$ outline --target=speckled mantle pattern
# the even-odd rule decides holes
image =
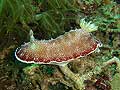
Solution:
[[[36,40],[36,39],[32,42],[25,43],[25,44],[20,47],[16,49],[15,55],[18,60],[27,63],[31,63],[48,64],[57,64],[61,63],[66,62],[66,63],[76,59],[76,58],[83,57],[95,51],[100,45],[100,44],[96,39],[92,37],[90,33],[85,31],[81,29],[75,29],[77,30],[72,30],[68,32],[67,32],[63,35],[60,36],[55,39],[47,40]]]

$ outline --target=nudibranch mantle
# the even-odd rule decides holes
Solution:
[[[94,38],[92,37],[90,33],[84,30],[80,29],[75,29],[77,30],[72,30],[68,32],[67,32],[63,35],[60,36],[55,39],[47,40],[38,40],[34,38],[33,33],[34,32],[30,31],[30,42],[26,43],[20,47],[16,49],[15,53],[15,57],[20,61],[26,63],[46,64],[51,64],[62,65],[66,64],[71,61],[76,59],[77,58],[83,57],[93,52],[101,46],[101,43]]]

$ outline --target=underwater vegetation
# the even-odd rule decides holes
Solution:
[[[119,0],[0,0],[0,89],[3,90],[120,90],[120,85],[119,87],[120,79],[119,81],[120,75],[120,4]],[[66,49],[67,50],[65,54],[66,56],[71,55],[72,51],[76,50],[78,44],[79,48],[78,51],[82,52],[82,48],[83,49],[87,48],[87,50],[83,51],[85,55],[83,55],[85,57],[76,58],[68,63],[68,62],[62,66],[58,64],[63,59],[58,60],[56,65],[55,63],[51,64],[47,64],[46,60],[45,58],[45,63],[39,64],[27,63],[21,62],[16,59],[15,52],[20,48],[24,47],[27,42],[31,44],[36,40],[40,42],[37,43],[50,41],[49,45],[44,46],[47,47],[53,44],[53,42],[57,43],[57,47],[54,51],[61,50],[64,44],[63,44],[62,40],[70,41],[71,42],[75,41],[74,38],[75,35],[79,35],[80,39],[76,39],[76,43],[72,45],[73,49],[72,48]],[[99,49],[101,50],[95,49],[99,52],[94,52],[90,54],[95,48],[90,49],[90,52],[86,52],[90,46],[94,45],[98,47],[99,46],[98,42],[103,44]],[[43,49],[38,56],[42,55],[46,57],[43,48]],[[35,33],[33,38],[33,33],[29,35],[31,29]],[[50,57],[55,57],[52,53],[48,53]],[[30,45],[33,51],[35,45],[31,45]],[[80,30],[81,33],[77,33],[76,30]],[[62,46],[58,47],[60,42]],[[87,40],[84,38],[92,38]],[[66,57],[65,60],[70,61]],[[61,40],[60,36],[63,36]],[[29,53],[33,53],[30,50]],[[61,54],[57,54],[58,57]],[[22,57],[21,60],[25,60]],[[85,24],[79,22],[81,21]],[[87,32],[83,30],[88,30]],[[77,56],[82,56],[81,54]],[[91,44],[87,42],[93,43]],[[80,45],[84,43],[84,45]],[[69,50],[71,50],[69,54]],[[89,55],[85,54],[88,53]]]

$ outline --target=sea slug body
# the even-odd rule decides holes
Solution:
[[[47,40],[40,40],[34,39],[33,35],[31,35],[32,39],[30,42],[26,43],[20,47],[16,49],[15,54],[16,58],[21,61],[27,63],[31,63],[48,64],[55,64],[66,63],[71,61],[75,59],[76,58],[83,57],[95,51],[100,45],[100,44],[96,39],[92,37],[90,33],[84,30],[80,29],[75,29],[77,30],[72,30],[68,32],[67,32],[63,35],[60,36],[55,39]]]

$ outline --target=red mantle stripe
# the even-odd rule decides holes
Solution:
[[[37,63],[38,62],[39,62],[43,63],[41,62],[46,63],[50,63],[52,61],[60,62],[65,61],[70,61],[68,60],[73,59],[81,56],[85,56],[96,49],[97,48],[97,44],[94,44],[92,48],[89,49],[79,53],[74,53],[73,56],[60,57],[54,58],[35,58],[35,59],[34,61],[34,57],[30,56],[31,57],[26,58],[26,54],[25,54],[22,56],[21,57],[19,53],[17,53],[17,56],[22,60],[28,62],[33,61]]]

